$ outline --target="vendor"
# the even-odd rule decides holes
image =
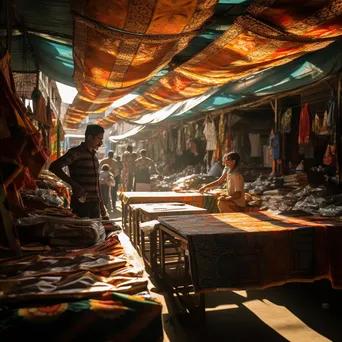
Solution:
[[[102,216],[104,219],[108,219],[108,214],[103,202],[99,182],[99,162],[96,156],[97,149],[102,145],[104,130],[100,125],[88,125],[85,134],[85,141],[78,146],[69,149],[67,153],[52,163],[49,169],[58,177],[72,187],[72,194],[70,206],[73,211],[78,217],[99,218]],[[67,165],[69,169],[70,178],[63,170]]]
[[[136,191],[151,191],[151,184],[150,173],[151,171],[157,173],[154,161],[146,156],[147,153],[145,149],[144,149],[140,151],[140,158],[136,159],[135,163],[136,167],[135,172],[135,187]]]
[[[199,191],[202,193],[207,189],[215,187],[221,184],[226,180],[227,182],[227,195],[220,196],[218,199],[218,207],[221,213],[234,212],[239,212],[244,211],[246,204],[244,190],[244,180],[238,169],[240,161],[240,155],[234,152],[231,152],[223,156],[223,163],[225,167],[221,176],[219,179],[200,188]]]

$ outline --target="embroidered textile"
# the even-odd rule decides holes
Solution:
[[[74,47],[73,51],[75,64],[74,79],[78,94],[69,109],[64,121],[71,127],[77,124],[90,113],[103,112],[117,99],[133,91],[144,82],[150,80],[155,73],[166,67],[174,56],[185,48],[189,42],[198,32],[204,22],[213,14],[217,0],[180,0],[171,2],[167,0],[155,1],[150,0],[142,1],[127,1],[119,2],[115,0],[108,1],[100,0],[71,0],[71,6],[73,10],[74,28]]]
[[[212,89],[260,70],[285,64],[307,53],[321,49],[338,39],[342,33],[342,6],[340,0],[326,1],[313,4],[305,0],[286,0],[281,2],[272,0],[256,0],[247,10],[245,14],[239,17],[231,27],[215,41],[197,55],[168,74],[146,90],[144,94],[125,105],[115,109],[105,119],[103,124],[108,127],[117,120],[128,118],[132,119],[163,108],[168,105],[198,96]],[[301,15],[297,16],[298,5],[301,9]]]

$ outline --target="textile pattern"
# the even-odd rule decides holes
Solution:
[[[217,212],[217,197],[206,194],[194,193],[187,193],[165,192],[124,192],[121,194],[121,198],[124,204],[152,203],[175,202],[179,202],[207,209],[209,213]]]
[[[38,177],[47,159],[48,155],[43,146],[42,137],[26,116],[26,109],[16,94],[10,64],[10,56],[7,52],[0,60],[0,162],[0,185],[1,189],[0,202],[1,206],[0,215],[0,245],[8,246],[19,254],[20,246],[14,224],[7,197],[10,192],[14,192],[25,186],[25,180],[31,179],[25,176],[29,169],[30,176]]]
[[[70,127],[74,126],[90,113],[103,112],[117,99],[133,91],[144,82],[150,80],[155,73],[167,66],[173,57],[187,46],[189,42],[198,32],[203,23],[213,14],[217,0],[182,0],[170,2],[166,0],[156,1],[151,0],[142,2],[130,0],[119,2],[115,1],[73,0],[71,4],[74,22],[74,47],[73,51],[75,64],[74,78],[78,94],[69,109],[66,116],[65,121]]]
[[[218,87],[260,70],[285,64],[307,53],[321,49],[340,38],[342,33],[342,4],[341,0],[323,1],[314,4],[308,0],[287,0],[283,1],[267,0],[256,0],[247,10],[245,14],[241,15],[228,30],[206,48],[192,58],[169,73],[147,89],[143,94],[127,104],[115,109],[100,122],[107,128],[114,122],[121,119],[136,119],[145,114],[160,110],[168,105],[204,94],[213,87]],[[300,15],[297,14],[299,6],[301,10]]]
[[[107,292],[117,292],[129,294],[136,294],[147,290],[147,279],[143,278],[143,268],[133,263],[123,247],[118,236],[114,235],[98,245],[73,252],[66,250],[60,252],[56,251],[49,253],[39,254],[9,259],[3,259],[0,263],[0,300],[1,304],[29,301],[29,303],[41,300],[74,300],[96,298]]]
[[[163,333],[161,317],[162,306],[157,302],[138,296],[133,296],[115,293],[111,293],[99,299],[80,300],[76,301],[53,303],[49,305],[41,305],[24,307],[10,306],[3,307],[0,314],[0,332],[4,340],[19,341],[30,339],[41,341],[95,341],[99,342],[110,341],[162,341]]]
[[[266,212],[255,212],[253,213],[233,213],[189,216],[163,217],[161,223],[188,240],[192,281],[197,292],[233,289],[259,289],[291,282],[311,282],[317,279],[325,278],[330,279],[334,288],[342,288],[340,267],[341,253],[340,240],[342,221],[312,220],[308,218],[292,218],[279,216]]]

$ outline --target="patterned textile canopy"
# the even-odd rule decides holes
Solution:
[[[125,105],[116,109],[101,121],[105,127],[110,127],[116,120],[138,118],[145,114],[162,109],[171,104],[195,97],[205,93],[212,88],[228,83],[260,70],[285,64],[310,52],[324,48],[342,36],[342,3],[338,1],[325,1],[314,3],[303,0],[298,8],[298,1],[256,0],[248,9],[245,14],[241,15],[227,31],[205,49],[164,77],[145,91],[142,95]]]
[[[116,108],[100,121],[107,128],[119,120],[138,121],[146,114],[148,122],[153,114],[153,121],[167,117],[164,108],[175,119],[190,115],[198,115],[202,112],[228,106],[241,98],[239,94],[232,94],[230,86],[247,77],[258,78],[260,73],[273,69],[326,47],[341,38],[342,8],[341,0],[323,0],[314,2],[307,0],[245,0],[181,0],[177,1],[155,0],[138,1],[70,0],[13,0],[13,26],[11,45],[11,62],[13,72],[35,72],[39,70],[58,82],[76,86],[78,93],[65,118],[64,124],[72,128],[78,127],[89,114],[105,112],[114,101],[130,93],[140,94],[133,101]],[[6,11],[1,10],[0,29],[6,32]],[[177,111],[170,110],[174,104]]]

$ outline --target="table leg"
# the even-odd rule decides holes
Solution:
[[[132,208],[128,205],[127,207],[128,223],[128,234],[131,241],[134,241],[134,237],[132,233],[132,216],[133,212]]]
[[[164,233],[165,234],[163,230],[159,228],[159,237],[160,261],[160,266],[161,274],[162,278],[165,273],[165,237]]]
[[[127,204],[122,200],[121,199],[122,215],[122,227],[124,231],[126,229],[127,217]]]

